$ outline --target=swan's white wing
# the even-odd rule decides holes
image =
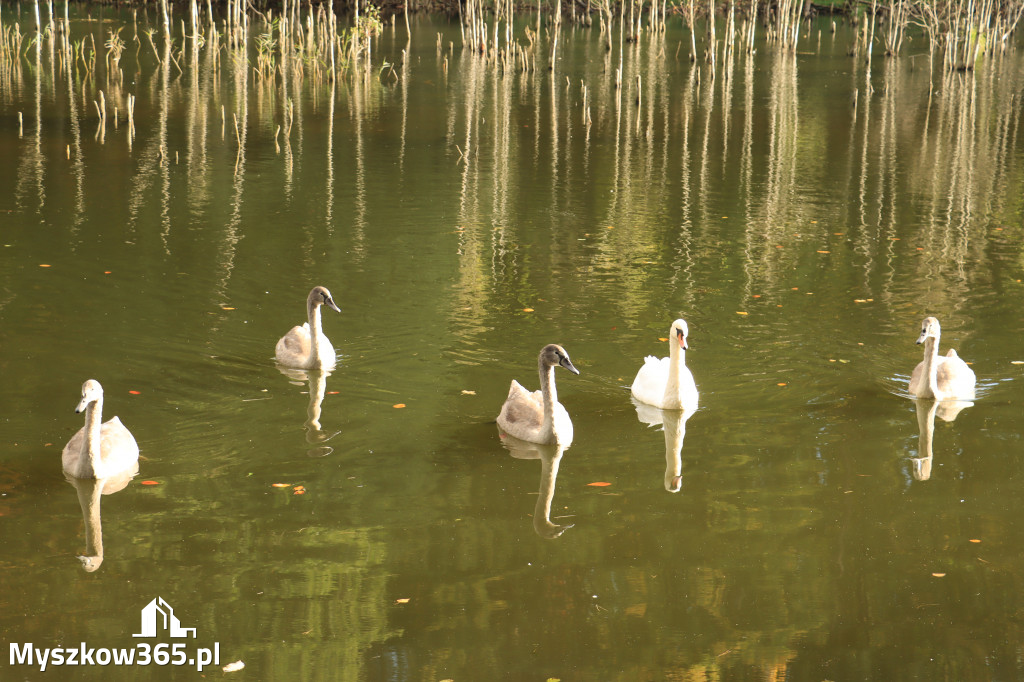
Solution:
[[[311,350],[311,337],[309,323],[304,323],[303,325],[294,327],[277,342],[275,353],[277,361],[284,365],[295,366],[304,366],[309,361]]]
[[[938,358],[939,361],[936,374],[936,381],[944,399],[956,399],[971,400],[975,398],[976,376],[972,369],[950,349],[946,356]]]
[[[644,364],[638,372],[631,387],[631,393],[638,401],[657,406],[662,406],[668,375],[670,361],[668,357],[659,359],[653,356],[646,356]]]
[[[139,454],[139,448],[133,435],[123,424],[118,417],[114,416],[101,426],[101,468],[96,471],[96,478],[105,478],[123,471],[137,465]]]
[[[507,399],[503,405],[497,421],[504,430],[515,437],[530,441],[530,434],[540,428],[543,422],[543,401],[541,391],[531,393],[513,379],[511,383]]]

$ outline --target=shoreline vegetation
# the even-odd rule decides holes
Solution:
[[[794,54],[801,39],[811,39],[810,19],[825,12],[834,15],[830,31],[836,32],[836,20],[848,22],[857,29],[848,54],[870,63],[873,53],[900,56],[910,31],[926,41],[930,72],[939,64],[946,70],[971,71],[986,57],[1010,48],[1024,12],[1024,0],[848,0],[832,2],[807,0],[648,0],[540,0],[515,3],[510,0],[377,0],[348,0],[333,2],[214,0],[159,1],[149,2],[99,2],[75,3],[76,13],[95,7],[130,11],[138,36],[141,13],[146,26],[141,30],[160,67],[180,68],[187,50],[254,49],[256,58],[250,60],[258,77],[271,78],[293,57],[299,57],[316,76],[331,79],[362,61],[369,65],[373,39],[387,24],[403,23],[411,37],[410,12],[446,13],[460,24],[462,45],[504,70],[536,70],[538,54],[547,55],[548,70],[554,70],[559,33],[565,25],[598,29],[606,50],[647,37],[665,36],[668,21],[681,20],[689,39],[676,45],[676,59],[682,49],[692,62],[705,62],[714,74],[715,64],[741,51],[754,54],[758,38]],[[11,64],[33,46],[47,43],[69,63],[83,62],[92,70],[102,49],[105,65],[114,71],[127,44],[120,30],[110,30],[102,47],[91,34],[77,42],[71,38],[69,1],[0,2],[0,64]],[[439,32],[437,51],[454,53],[455,44],[444,45]],[[621,87],[621,70],[616,75],[616,87]]]

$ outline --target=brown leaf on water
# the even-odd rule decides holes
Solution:
[[[588,486],[597,487],[606,487],[611,485],[611,483],[598,481],[599,482],[592,482],[587,484]]]
[[[298,485],[293,487],[293,494],[297,495],[301,495],[305,494],[306,490],[303,485]]]
[[[273,482],[272,487],[279,488],[286,488],[291,487],[291,484],[287,483],[274,483]]]
[[[969,542],[974,543],[981,543],[981,540],[979,539],[970,539]]]
[[[533,312],[534,312],[534,309],[528,307],[523,309],[523,312],[528,312],[526,313]]]
[[[406,407],[406,404],[402,403],[398,403],[393,405],[393,408],[397,409],[401,409]]]
[[[406,604],[410,602],[412,598],[399,598],[395,600],[396,605],[397,604]]]
[[[463,389],[461,392],[462,395],[476,395],[476,392],[472,390]]]
[[[141,481],[141,485],[152,486],[159,485],[159,482],[154,480],[145,480]]]
[[[931,575],[934,577],[945,577],[947,573],[941,572],[933,572]]]

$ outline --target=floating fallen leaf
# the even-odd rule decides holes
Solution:
[[[1018,361],[1011,361],[1010,365],[1011,364],[1018,365],[1024,364],[1024,361],[1016,360]]]
[[[945,577],[946,575],[946,573],[934,572],[931,575],[934,577]]]
[[[776,245],[776,247],[774,248],[781,249],[784,247],[782,245]]]
[[[235,310],[235,308],[234,307],[226,306],[221,306],[221,309],[227,311]]]
[[[839,362],[844,364],[848,364],[849,362],[849,360],[843,359],[839,359]]]
[[[523,312],[534,312],[534,309],[528,307],[523,309]]]
[[[799,287],[792,287],[791,290],[795,291],[799,290]]]
[[[159,482],[154,480],[145,480],[141,481],[142,486],[143,485],[150,486],[159,485]]]
[[[132,395],[140,395],[141,393],[139,391],[135,390],[129,390],[128,393]]]
[[[666,337],[660,337],[657,339],[661,342],[665,342],[668,341],[668,338]]]
[[[339,391],[335,391],[328,391],[327,394],[330,395],[334,395],[339,394]]]
[[[405,604],[410,602],[411,598],[399,598],[395,600],[396,605],[397,604]]]
[[[281,488],[286,488],[291,486],[291,484],[287,483],[274,483],[273,482],[272,487]]]
[[[393,408],[397,409],[401,409],[406,407],[406,404],[402,403],[398,403],[393,405]]]
[[[611,483],[607,482],[602,482],[598,481],[600,482],[592,482],[587,484],[588,486],[597,487],[606,487],[611,485]]]
[[[817,250],[817,253],[822,254],[828,254],[831,252],[827,250]]]
[[[39,267],[44,268],[49,268],[52,266],[49,264],[40,264]]]
[[[751,297],[755,298],[759,298],[762,296],[759,294],[755,294]]]
[[[969,542],[974,543],[981,543],[981,540],[979,539],[970,539]]]
[[[110,270],[106,271],[105,270],[103,274],[107,275],[112,274],[112,271],[108,271]]]
[[[750,313],[743,311],[736,311],[736,314],[741,315],[747,315]]]
[[[298,485],[293,487],[293,494],[300,495],[305,494],[306,490],[303,485]]]
[[[476,392],[472,390],[463,389],[460,394],[467,395],[476,395]]]
[[[777,386],[783,387],[787,385],[787,382],[781,382],[777,383]]]
[[[223,672],[235,672],[244,669],[245,665],[241,660],[239,660],[228,664],[222,667]]]

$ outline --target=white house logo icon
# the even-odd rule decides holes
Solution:
[[[166,630],[170,637],[196,637],[196,628],[182,628],[179,619],[174,615],[172,607],[160,597],[156,597],[141,610],[141,632],[132,637],[156,637],[158,629],[158,613],[162,620],[162,629]]]

